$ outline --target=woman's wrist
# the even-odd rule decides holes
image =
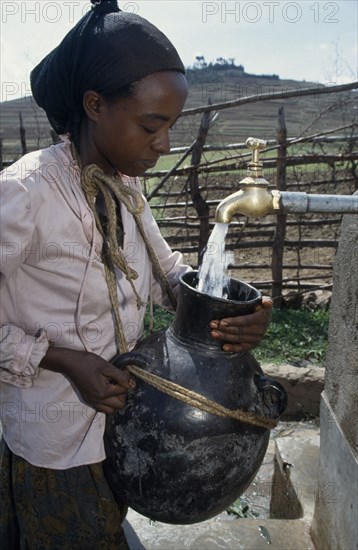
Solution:
[[[83,355],[89,353],[66,348],[57,347],[53,346],[49,346],[46,354],[40,363],[39,367],[54,372],[56,372],[70,376],[77,364],[84,361]]]

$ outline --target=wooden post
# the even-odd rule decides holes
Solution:
[[[199,166],[203,150],[212,119],[211,112],[209,111],[203,113],[197,138],[193,148],[191,163],[193,167],[188,178],[187,182],[189,186],[192,200],[198,214],[200,222],[198,252],[198,265],[200,266],[205,247],[208,241],[210,228],[209,225],[209,219],[210,209],[204,198],[202,196],[199,189],[199,178],[197,168]]]
[[[280,308],[283,302],[282,293],[283,267],[284,244],[286,232],[286,219],[288,217],[284,214],[278,214],[276,227],[273,242],[271,270],[272,270],[272,296],[275,308]],[[286,157],[287,147],[286,143],[287,137],[287,132],[285,122],[284,107],[281,106],[278,113],[278,118],[277,141],[280,144],[277,152],[277,158],[276,185],[278,190],[282,191],[286,191]]]
[[[23,155],[27,154],[28,150],[27,149],[26,138],[25,134],[26,134],[25,126],[24,128],[22,114],[23,113],[19,112],[20,133],[21,146],[22,150],[22,155]]]

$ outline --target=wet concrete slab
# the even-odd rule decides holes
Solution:
[[[313,519],[314,508],[318,487],[319,450],[320,438],[318,430],[316,434],[309,432],[302,432],[298,435],[275,439],[276,446],[274,466],[275,470],[272,485],[272,494],[270,512],[271,517],[283,519],[296,519],[302,517],[309,521]]]
[[[232,521],[212,520],[193,525],[179,526],[154,523],[130,510],[128,518],[129,525],[125,528],[131,550],[237,550],[314,550],[308,531],[309,527],[306,523],[300,520],[264,520],[242,519]]]

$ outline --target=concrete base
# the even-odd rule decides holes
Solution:
[[[268,520],[259,520],[243,519],[228,521],[211,520],[199,524],[183,526],[167,525],[152,522],[130,510],[128,518],[130,524],[124,525],[127,538],[131,550],[249,550],[303,550],[315,550],[308,533],[308,529],[302,521]]]
[[[312,526],[311,535],[318,550],[356,550],[358,546],[358,459],[340,427],[338,422],[324,392],[321,401],[321,439],[320,462],[316,506]]]
[[[301,433],[298,438],[294,436],[276,439],[275,467],[272,485],[272,491],[270,511],[270,518],[291,519],[304,518],[307,523],[311,522],[313,516],[315,499],[317,492],[317,483],[319,460],[319,446],[320,438],[317,430],[316,435],[311,432]]]

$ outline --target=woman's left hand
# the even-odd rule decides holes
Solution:
[[[249,350],[258,345],[267,331],[270,321],[273,303],[271,298],[263,296],[261,304],[257,306],[254,313],[220,320],[214,320],[210,322],[210,334],[214,339],[224,341],[223,350],[229,352],[240,352]]]

